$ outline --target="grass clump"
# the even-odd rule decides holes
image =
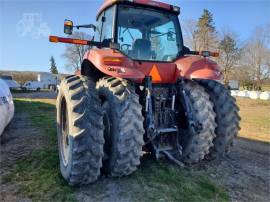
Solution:
[[[193,171],[171,165],[166,162],[152,162],[152,163],[142,167],[135,175],[138,182],[142,186],[146,188],[137,193],[138,197],[137,198],[139,202],[141,200],[146,201],[211,201],[229,201],[229,197],[226,191],[221,187],[217,185],[207,178],[207,171]]]

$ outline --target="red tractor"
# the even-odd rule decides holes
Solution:
[[[70,185],[82,185],[96,181],[101,172],[111,176],[125,176],[134,172],[140,164],[140,159],[144,151],[148,151],[156,158],[166,157],[179,165],[183,163],[190,164],[199,162],[207,156],[219,156],[229,151],[234,138],[238,134],[240,118],[238,114],[239,110],[229,92],[219,81],[222,77],[221,71],[217,63],[209,59],[209,56],[217,56],[217,54],[207,51],[198,52],[190,50],[184,46],[178,16],[181,11],[178,7],[150,0],[106,0],[97,15],[97,25],[84,25],[74,26],[72,21],[66,20],[64,30],[65,34],[72,34],[73,27],[94,29],[95,33],[94,39],[90,41],[77,39],[50,36],[50,41],[84,45],[88,45],[89,49],[84,56],[80,71],[62,80],[57,100],[57,127],[61,173]]]

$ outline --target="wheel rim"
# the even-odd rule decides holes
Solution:
[[[61,157],[65,166],[68,164],[68,156],[70,147],[69,142],[69,124],[68,113],[67,109],[66,102],[65,98],[63,97],[61,101],[60,122],[60,149]]]

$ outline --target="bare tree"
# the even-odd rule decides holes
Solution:
[[[270,39],[268,30],[266,29],[269,29],[266,25],[265,27],[257,27],[255,31],[252,33],[252,37],[249,40],[245,45],[243,49],[243,55],[241,61],[242,66],[248,70],[250,79],[253,81],[253,85],[261,86],[262,80],[269,78],[270,74],[270,50],[269,43]]]
[[[198,41],[196,37],[196,35],[197,21],[193,19],[186,19],[188,20],[184,20],[183,25],[183,35],[184,41],[186,46],[193,50],[198,50]]]
[[[68,44],[66,47],[65,53],[62,56],[67,59],[67,62],[66,67],[69,71],[70,69],[75,71],[79,69],[83,60],[84,55],[89,48],[88,46],[80,45]],[[72,38],[80,39],[84,39],[91,40],[91,36],[83,32],[74,32],[72,36]]]

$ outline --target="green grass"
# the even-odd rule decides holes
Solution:
[[[41,137],[46,144],[44,148],[36,150],[24,159],[16,163],[10,175],[6,176],[4,182],[13,182],[19,185],[21,194],[30,198],[34,201],[76,201],[74,194],[75,189],[68,186],[61,176],[59,169],[59,163],[57,149],[56,127],[55,118],[55,106],[52,104],[34,101],[29,99],[15,99],[17,113],[24,112],[28,113],[31,117],[33,127],[38,128],[45,134]],[[136,173],[122,180],[128,179],[128,183],[138,186],[132,190],[130,194],[133,201],[229,201],[227,192],[220,186],[209,180],[207,171],[189,170],[177,167],[166,162],[161,161],[157,162],[148,159],[144,159],[140,168]],[[91,186],[96,190],[94,193],[103,195],[106,191],[104,186],[100,187],[98,183]],[[133,186],[125,188],[128,190]]]
[[[241,130],[240,131],[240,136],[245,138],[262,141],[266,142],[270,142],[270,114],[269,116],[270,108],[270,101],[258,100],[254,100],[242,98],[237,98],[237,103],[240,108],[240,115],[242,119],[240,123]]]
[[[30,198],[34,201],[75,201],[74,193],[74,189],[67,185],[61,176],[59,169],[59,164],[57,148],[55,117],[55,106],[51,104],[39,102],[32,102],[29,100],[15,99],[15,105],[17,113],[24,112],[28,113],[30,115],[33,126],[38,128],[45,135],[41,137],[46,146],[41,149],[37,149],[24,159],[18,161],[12,169],[10,174],[4,177],[5,182],[12,181],[19,185],[19,193]]]
[[[166,161],[167,162],[150,162],[150,164],[143,166],[134,176],[140,185],[141,186],[145,187],[141,192],[137,193],[137,200],[140,201],[205,201],[229,201],[228,195],[225,190],[221,187],[217,185],[208,178],[208,173],[205,171],[199,171],[189,170],[175,166],[170,164]]]

